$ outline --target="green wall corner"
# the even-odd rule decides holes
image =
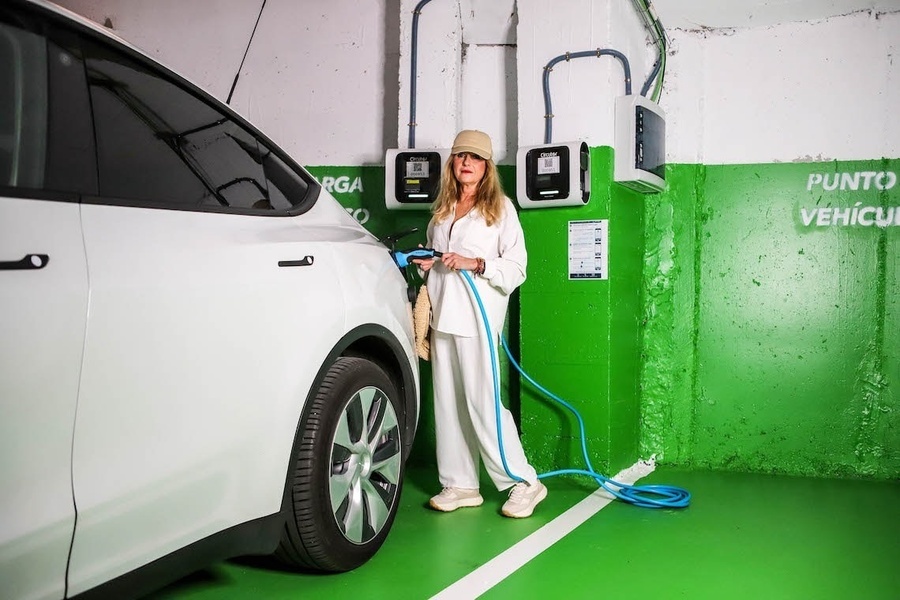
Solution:
[[[900,439],[898,277],[900,213],[897,177],[900,160],[758,165],[668,166],[668,192],[648,199],[644,353],[641,453],[657,453],[666,463],[716,469],[832,477],[897,478],[900,474]]]

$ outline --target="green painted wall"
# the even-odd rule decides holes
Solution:
[[[669,165],[667,192],[642,196],[611,182],[612,149],[592,148],[592,199],[588,206],[520,211],[529,252],[529,277],[512,303],[507,335],[524,368],[541,384],[574,405],[585,417],[591,459],[597,470],[608,474],[651,454],[667,464],[727,470],[844,477],[900,478],[900,189],[898,160],[752,165]],[[503,360],[504,397],[522,416],[522,442],[539,471],[582,465],[576,421],[512,375]],[[427,212],[386,211],[383,199],[383,167],[310,167],[318,179],[345,177],[331,185],[334,195],[378,236],[416,226],[422,231],[406,240],[411,246],[424,240]],[[609,219],[609,281],[568,281],[567,230],[569,221]],[[413,460],[434,461],[429,365],[423,362],[423,416]],[[505,189],[514,197],[514,167],[501,167]],[[876,206],[892,225],[875,226]]]
[[[822,476],[896,478],[900,475],[900,359],[898,302],[900,265],[900,186],[895,183],[900,161],[874,161],[722,166],[669,166],[670,189],[664,194],[647,197],[647,242],[642,429],[641,454],[656,452],[668,463],[721,469]],[[880,206],[884,227],[873,224]]]

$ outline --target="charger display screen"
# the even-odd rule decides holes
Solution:
[[[635,113],[636,142],[635,149],[635,168],[650,172],[660,178],[665,180],[665,121],[657,114],[640,106],[635,106]]]
[[[395,195],[398,202],[408,204],[430,204],[435,200],[440,183],[441,161],[441,156],[439,152],[420,151],[399,152],[395,159]]]
[[[568,197],[570,192],[570,159],[568,146],[550,146],[533,149],[527,152],[525,157],[526,169],[526,193],[529,199],[536,201],[545,200],[553,200]]]

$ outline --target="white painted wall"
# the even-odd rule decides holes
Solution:
[[[900,157],[900,121],[892,113],[900,103],[900,74],[896,65],[900,38],[900,12],[871,10],[815,21],[757,26],[735,29],[672,29],[665,88],[660,102],[668,115],[668,161],[682,163],[738,163]],[[407,146],[409,114],[409,64],[412,11],[418,0],[268,0],[231,104],[306,165],[379,165],[387,148]],[[459,128],[482,128],[493,137],[500,163],[512,164],[516,147],[543,142],[544,111],[541,81],[544,64],[559,54],[602,47],[619,49],[631,59],[634,91],[640,90],[655,56],[628,0],[433,0],[423,9],[419,29],[416,147],[447,147]],[[178,0],[58,0],[62,4],[101,23],[109,17],[116,32],[195,81],[216,96],[225,100],[255,22],[262,0],[207,0],[201,3]],[[624,91],[620,64],[609,56],[559,63],[550,76],[554,141],[586,140],[591,145],[613,144],[613,101]],[[807,9],[818,0],[802,0]]]
[[[767,27],[703,32],[670,30],[673,55],[670,59],[663,102],[668,114],[668,151],[671,162],[720,164],[863,159],[900,156],[900,120],[897,115],[900,98],[900,12],[885,14],[865,11],[815,22],[787,23]]]
[[[385,143],[394,137],[395,119],[385,120],[385,103],[396,104],[396,54],[391,58],[395,65],[389,69],[390,48],[396,48],[397,32],[385,35],[390,28],[388,6],[396,13],[395,2],[388,0],[318,0],[303,2],[292,0],[268,0],[235,93],[233,105],[305,165],[340,165],[383,164]]]
[[[900,9],[900,0],[743,0],[739,2],[731,2],[720,0],[653,0],[652,5],[666,27],[674,29],[693,29],[739,27],[761,27],[788,22],[800,22],[827,18],[840,15],[847,15],[861,10],[874,9],[881,12],[887,12]]]
[[[417,65],[414,146],[418,148],[447,147],[452,141],[452,132],[456,130],[460,112],[462,65],[461,57],[462,23],[459,2],[455,0],[433,0],[420,11],[417,33]],[[385,107],[385,111],[396,110],[398,115],[399,128],[395,148],[407,148],[411,115],[410,64],[413,10],[420,0],[400,0],[400,42],[399,75],[397,83],[399,87],[399,102],[397,107]]]
[[[625,55],[630,63],[633,93],[638,93],[651,70],[656,55],[647,43],[647,35],[630,3],[619,0],[522,0],[518,3],[519,21],[518,70],[519,90],[519,139],[521,147],[542,144],[545,140],[545,108],[543,86],[544,68],[549,61],[568,52],[592,51],[599,48],[616,50]],[[614,98],[625,94],[625,80],[623,66],[615,57],[605,56],[580,58],[556,64],[548,77],[552,114],[552,142],[585,141],[591,146],[614,145]]]
[[[415,111],[415,148],[436,148],[449,147],[460,129],[481,129],[492,137],[496,162],[514,163],[516,146],[517,96],[515,75],[516,37],[515,0],[434,0],[422,7],[418,21]],[[401,125],[397,138],[397,148],[409,148],[410,95],[413,13],[420,0],[401,0],[400,72],[400,100],[398,121]]]

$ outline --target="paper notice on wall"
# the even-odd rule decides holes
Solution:
[[[590,220],[586,221],[570,221],[568,227],[568,271],[570,280],[579,279],[608,279],[608,220]]]

